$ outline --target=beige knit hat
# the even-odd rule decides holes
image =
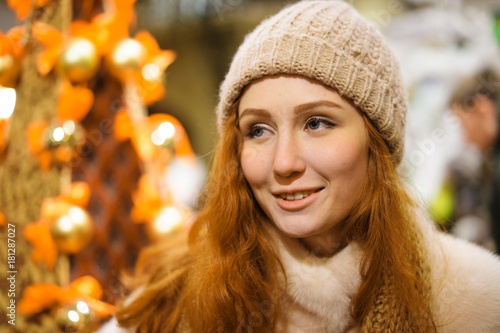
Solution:
[[[219,129],[228,115],[234,102],[240,95],[245,87],[254,80],[267,76],[283,74],[300,75],[316,80],[327,86],[335,89],[343,96],[349,99],[370,118],[386,142],[397,163],[401,161],[403,153],[405,116],[407,109],[406,93],[403,87],[399,67],[395,57],[379,31],[348,4],[342,1],[301,1],[284,9],[277,14],[261,23],[252,33],[248,34],[236,54],[220,90],[217,112]]]

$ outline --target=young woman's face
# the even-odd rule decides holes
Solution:
[[[256,199],[263,210],[281,232],[293,238],[302,238],[303,240],[337,242],[341,224],[357,200],[367,176],[368,156],[368,137],[362,116],[353,106],[336,92],[316,82],[297,76],[275,76],[259,80],[250,85],[242,95],[238,109],[239,125],[243,141],[241,156],[241,164],[244,175],[250,186]]]

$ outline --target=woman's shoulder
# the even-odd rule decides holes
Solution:
[[[429,251],[432,281],[432,288],[434,299],[433,306],[437,324],[440,332],[500,332],[500,257],[479,246],[441,232],[429,226],[426,232],[426,241]]]

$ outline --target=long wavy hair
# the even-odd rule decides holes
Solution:
[[[222,134],[215,151],[212,167],[202,197],[202,205],[188,236],[181,235],[143,251],[138,261],[133,279],[128,280],[129,286],[139,291],[117,306],[117,318],[121,326],[138,326],[138,332],[183,332],[186,326],[193,332],[273,332],[279,313],[279,272],[283,268],[275,252],[265,224],[270,222],[255,200],[242,172],[240,164],[241,135],[237,126],[237,103],[222,127]],[[429,304],[430,287],[427,280],[415,267],[425,265],[425,256],[414,221],[416,204],[408,194],[385,142],[368,118],[363,115],[369,138],[369,160],[367,179],[363,193],[347,218],[343,232],[344,242],[356,241],[364,251],[361,286],[351,302],[351,313],[357,325],[362,327],[375,306],[377,296],[387,272],[391,272],[395,300],[402,305],[409,318],[413,318],[411,326],[413,332],[433,332],[435,328]]]

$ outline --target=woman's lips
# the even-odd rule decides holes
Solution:
[[[274,195],[276,200],[279,207],[285,210],[293,211],[300,210],[304,208],[310,204],[316,199],[319,194],[319,192],[324,188],[322,188],[315,191],[304,198],[296,200],[286,200],[280,195]]]

